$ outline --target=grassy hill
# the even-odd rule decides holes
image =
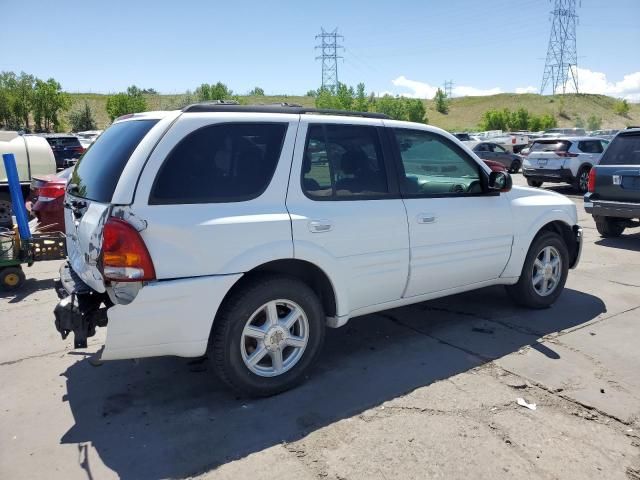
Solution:
[[[614,113],[615,98],[600,95],[580,94],[570,94],[559,96],[543,96],[535,94],[501,94],[492,96],[452,98],[449,113],[445,115],[438,113],[435,109],[432,100],[424,100],[430,124],[452,131],[477,130],[483,113],[488,110],[508,108],[512,111],[522,107],[537,115],[548,113],[555,115],[560,127],[574,127],[578,116],[585,121],[592,114],[602,118],[602,128],[623,128],[629,125],[640,125],[640,104],[630,104],[631,109],[628,116],[621,116]],[[85,100],[89,103],[95,115],[99,128],[103,128],[110,122],[105,110],[107,95],[78,93],[72,95],[72,110],[83,105]],[[291,96],[282,95],[261,97],[251,96],[240,97],[242,103],[273,103],[288,102],[310,107],[314,106],[314,98],[305,96]],[[185,95],[147,95],[149,110],[162,110],[173,109],[182,103]]]

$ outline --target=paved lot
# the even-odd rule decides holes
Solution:
[[[28,270],[29,284],[16,296],[0,296],[0,479],[144,479],[192,477],[234,479],[310,479],[487,478],[640,479],[640,233],[613,240],[601,240],[590,217],[584,213],[580,196],[574,196],[587,240],[580,267],[570,273],[567,288],[554,308],[535,312],[513,307],[501,288],[491,288],[356,319],[343,329],[330,330],[320,364],[303,387],[273,398],[257,401],[238,398],[221,386],[202,363],[176,358],[110,362],[95,368],[88,360],[98,349],[104,334],[94,337],[88,351],[70,351],[70,341],[61,342],[53,327],[51,312],[56,300],[51,288],[58,262],[43,263]],[[535,412],[516,404],[518,396],[537,404]],[[565,194],[569,188],[552,187]]]

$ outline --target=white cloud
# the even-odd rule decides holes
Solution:
[[[452,94],[454,97],[461,96],[481,96],[494,95],[498,94],[503,93],[502,89],[498,87],[487,89],[479,89],[474,87],[466,86],[457,86],[452,89]]]
[[[538,89],[536,87],[530,86],[526,86],[528,87],[518,87],[515,89],[515,93],[518,94],[537,93]]]
[[[600,94],[624,98],[631,101],[640,101],[640,71],[625,75],[621,81],[614,82],[610,82],[607,78],[606,74],[602,72],[597,72],[582,68],[577,68],[578,83],[580,92],[585,93]],[[571,92],[575,91],[572,79],[570,75],[566,87],[566,91]]]
[[[401,76],[391,81],[393,85],[399,87],[404,87],[412,91],[410,92],[401,92],[400,95],[416,98],[431,98],[435,95],[437,88],[426,83],[407,79],[405,76]]]

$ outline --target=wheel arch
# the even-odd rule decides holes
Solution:
[[[257,266],[243,274],[229,290],[224,297],[216,313],[216,317],[222,309],[222,305],[233,295],[244,287],[249,282],[253,281],[256,277],[279,274],[294,277],[302,281],[316,293],[321,303],[326,317],[335,317],[338,311],[338,297],[334,286],[326,272],[315,264],[305,260],[295,259],[280,259],[267,262]]]

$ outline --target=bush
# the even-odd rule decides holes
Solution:
[[[96,130],[97,128],[93,113],[87,101],[85,101],[84,106],[80,109],[74,111],[69,115],[69,119],[71,126],[72,132],[77,132],[89,130]]]
[[[576,128],[585,128],[585,121],[579,116],[577,116],[575,120],[575,124],[574,124]]]
[[[602,123],[602,119],[599,117],[597,117],[593,114],[587,118],[587,128],[590,130],[599,130],[601,127]]]
[[[448,99],[447,95],[442,89],[438,88],[434,97],[435,108],[439,113],[443,114],[447,114],[449,110]]]
[[[509,109],[497,110],[489,110],[484,113],[479,128],[482,130],[523,130],[538,131],[543,130],[557,126],[557,120],[553,115],[547,114],[540,117],[531,114],[525,108],[521,108],[517,111],[512,113]]]
[[[254,87],[249,93],[249,95],[256,96],[264,96],[265,94],[264,90],[262,88],[258,87]]]
[[[624,116],[628,116],[630,109],[629,102],[625,99],[624,99],[617,101],[614,105],[614,112],[619,115]]]

